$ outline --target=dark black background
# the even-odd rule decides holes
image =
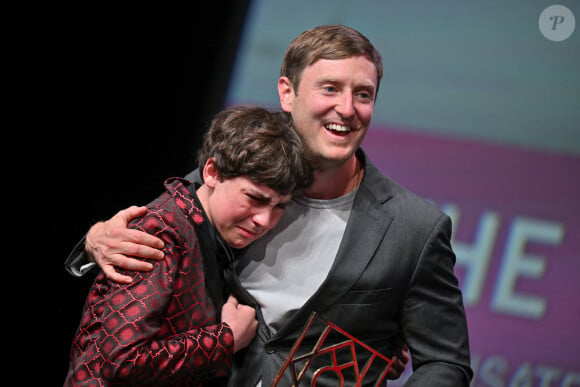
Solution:
[[[3,131],[5,176],[4,181],[4,259],[5,309],[3,316],[9,364],[5,380],[15,385],[46,386],[62,385],[66,373],[70,347],[92,276],[80,279],[65,273],[63,261],[91,224],[133,204],[146,204],[162,191],[164,178],[183,175],[194,168],[196,150],[211,118],[221,108],[249,0],[219,2],[184,2],[177,5],[170,2],[63,2],[40,6],[30,3],[21,4],[4,16],[10,19],[4,62],[12,65],[5,72],[5,80],[10,83],[7,121]]]

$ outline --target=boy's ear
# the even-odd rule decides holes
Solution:
[[[280,101],[281,107],[283,111],[288,113],[291,112],[293,99],[295,94],[293,86],[291,82],[287,76],[281,76],[278,81],[278,90]]]
[[[215,162],[215,157],[212,157],[207,160],[203,169],[203,178],[204,182],[208,187],[214,189],[219,179],[219,174],[216,167]]]

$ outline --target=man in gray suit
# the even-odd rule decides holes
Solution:
[[[375,101],[383,71],[381,56],[365,36],[346,26],[320,26],[302,33],[289,46],[283,60],[278,89],[282,109],[291,116],[295,128],[302,136],[315,157],[315,181],[305,197],[294,200],[275,229],[241,253],[235,268],[237,276],[232,287],[239,299],[257,307],[260,324],[256,338],[248,349],[235,360],[230,381],[231,386],[271,385],[312,311],[387,356],[394,356],[404,340],[412,356],[413,373],[407,382],[408,386],[468,386],[472,376],[466,319],[461,294],[454,271],[455,256],[450,245],[451,220],[433,205],[414,195],[380,173],[359,147],[371,122]],[[115,271],[115,266],[132,270],[148,270],[152,263],[125,257],[129,255],[158,260],[161,242],[148,235],[136,235],[124,229],[124,223],[140,213],[137,207],[119,212],[112,220],[95,224],[87,234],[85,250],[113,280],[124,281],[125,277]],[[317,379],[317,386],[334,386],[342,376],[347,384],[358,377],[356,372],[339,375],[323,375]],[[310,330],[304,339],[304,345],[313,343],[318,337]],[[337,353],[338,365],[348,362],[351,354]],[[78,255],[70,255],[69,263],[79,262]],[[361,381],[361,385],[372,385],[370,376]],[[286,374],[281,386],[291,385]],[[192,180],[198,180],[195,172],[187,176]]]

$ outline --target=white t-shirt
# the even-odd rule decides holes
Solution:
[[[237,269],[241,283],[259,303],[267,326],[275,333],[293,313],[297,311],[315,292],[326,278],[337,254],[352,207],[356,190],[340,197],[330,200],[321,200],[302,198],[293,200],[275,228],[262,238],[252,244],[238,261]]]

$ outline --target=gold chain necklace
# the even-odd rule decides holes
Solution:
[[[356,171],[354,176],[352,177],[356,177],[355,183],[352,190],[353,190],[357,189],[360,185],[362,178],[362,170],[360,162],[356,157]]]

